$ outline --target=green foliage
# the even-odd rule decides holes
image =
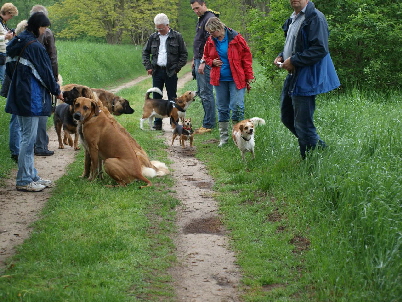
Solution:
[[[402,11],[402,4],[399,0],[395,2],[375,0],[366,1],[344,0],[315,0],[316,7],[326,15],[330,31],[330,51],[343,87],[352,88],[358,86],[364,88],[387,90],[399,87],[402,80],[402,64],[400,58],[402,54],[402,49],[396,46],[402,44],[402,26],[400,22]],[[273,67],[272,63],[277,54],[283,49],[284,38],[281,26],[290,15],[292,10],[288,2],[284,1],[271,1],[269,13],[258,10],[248,10],[248,27],[255,57],[264,65],[266,76],[271,79],[277,78],[280,73]]]
[[[178,11],[177,13],[178,0],[171,0],[160,3],[155,3],[144,0],[137,1],[127,0],[122,0],[117,2],[108,0],[100,0],[96,1],[86,0],[63,0],[49,8],[49,10],[55,25],[55,31],[58,37],[68,39],[81,39],[86,37],[93,38],[101,38],[108,43],[113,44],[125,42],[140,44],[154,31],[154,26],[153,19],[157,13],[163,12],[168,15],[171,25],[174,27],[177,22]]]

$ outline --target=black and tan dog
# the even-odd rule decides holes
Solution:
[[[189,140],[190,144],[190,147],[193,147],[194,131],[192,127],[191,118],[184,118],[186,119],[182,119],[182,125],[178,124],[176,126],[173,132],[172,141],[171,145],[173,145],[174,141],[178,135],[179,137],[179,142],[180,144],[184,149],[185,145],[185,141]]]
[[[181,96],[173,100],[153,99],[149,97],[151,93],[155,92],[163,95],[159,88],[154,87],[147,90],[145,97],[145,102],[143,108],[143,112],[142,117],[140,121],[140,128],[144,131],[143,125],[144,121],[148,118],[150,130],[152,130],[153,121],[155,117],[159,118],[163,118],[170,117],[171,119],[170,123],[173,129],[175,128],[179,120],[179,116],[178,112],[185,112],[196,96],[196,91],[187,91]]]
[[[56,106],[55,111],[53,117],[54,125],[58,138],[59,145],[58,149],[64,149],[64,145],[68,145],[75,148],[73,150],[79,150],[78,141],[79,138],[77,125],[77,121],[73,119],[73,103],[75,99],[81,96],[89,97],[93,97],[93,93],[89,87],[82,87],[79,89],[75,87],[72,89],[67,91],[63,91],[64,102]],[[64,137],[62,139],[62,129],[64,133]],[[74,135],[74,142],[71,136]]]
[[[91,163],[90,167],[91,171],[89,179],[94,180],[99,172],[99,163],[103,161],[104,168],[107,174],[117,182],[119,186],[125,186],[136,179],[143,181],[148,185],[145,186],[152,186],[151,180],[147,179],[157,175],[157,170],[143,166],[139,157],[133,147],[133,142],[127,137],[126,132],[119,127],[121,127],[113,117],[107,115],[104,111],[99,109],[97,102],[89,98],[79,97],[74,101],[74,117],[79,123],[82,130],[82,134],[86,141],[86,147],[90,157]]]
[[[99,99],[103,104],[105,106],[106,106],[111,114],[118,116],[122,114],[130,114],[134,113],[134,109],[130,107],[129,101],[113,93],[103,89],[98,89],[92,88],[92,91],[96,93]]]

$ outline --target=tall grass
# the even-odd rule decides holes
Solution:
[[[402,98],[399,92],[386,96],[372,92],[350,91],[345,93],[333,92],[318,97],[315,119],[319,133],[329,146],[325,151],[314,151],[304,162],[299,157],[297,141],[281,123],[279,116],[279,86],[268,84],[256,64],[257,81],[246,98],[246,117],[260,116],[268,123],[256,129],[256,159],[242,161],[239,150],[230,142],[222,148],[217,147],[218,130],[195,137],[196,156],[206,164],[215,181],[215,194],[243,275],[242,286],[244,301],[402,301],[402,235],[401,184],[402,133],[401,120]],[[35,227],[32,237],[21,246],[11,266],[0,280],[0,301],[175,301],[167,269],[175,261],[171,254],[174,250],[170,237],[174,231],[174,208],[179,202],[170,196],[171,177],[156,178],[154,187],[138,191],[136,182],[125,188],[104,188],[105,184],[114,183],[108,178],[91,183],[78,178],[82,171],[83,160],[81,152],[66,175],[59,180],[54,194]],[[77,72],[67,72],[69,67],[63,67],[60,72],[68,81],[94,86],[112,86],[124,77],[121,70],[132,66],[115,64],[100,74],[91,56],[106,49],[106,57],[120,52],[119,63],[132,61],[140,66],[140,57],[132,58],[131,50],[117,46],[106,48],[102,45],[92,44],[94,49],[79,60]],[[144,91],[152,84],[148,80],[118,94],[128,99],[137,112],[117,118],[146,150],[151,158],[167,161],[165,147],[157,132],[139,131],[139,121]],[[0,155],[4,168],[11,165],[6,144],[8,116],[0,111],[0,121],[3,126],[3,143],[0,147]],[[196,127],[200,126],[203,115],[202,103],[196,100],[187,112]],[[64,46],[74,50],[74,44],[59,44],[61,66],[69,65]],[[184,90],[195,90],[195,81],[191,81]],[[111,77],[98,85],[96,77]]]
[[[299,159],[297,141],[281,123],[279,117],[279,87],[267,87],[263,81],[257,81],[256,86],[246,98],[246,117],[258,116],[267,119],[267,126],[257,128],[257,160],[241,162],[239,152],[233,144],[221,149],[209,144],[198,149],[197,155],[206,162],[217,183],[218,198],[234,239],[233,243],[239,253],[239,260],[245,275],[245,284],[249,286],[245,301],[310,300],[325,301],[402,301],[402,221],[401,216],[402,184],[402,133],[401,122],[402,98],[400,94],[395,94],[388,98],[376,93],[363,93],[356,90],[342,94],[335,92],[320,96],[317,101],[316,122],[320,134],[329,146],[328,150],[314,152],[304,161]]]

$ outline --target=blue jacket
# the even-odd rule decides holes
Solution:
[[[296,41],[296,46],[295,53],[290,60],[293,65],[296,68],[294,76],[294,85],[291,94],[298,96],[310,96],[328,92],[340,86],[340,82],[335,70],[335,68],[329,53],[328,40],[329,32],[327,22],[325,17],[320,11],[316,9],[314,3],[309,0],[305,13],[305,19],[301,25]],[[283,26],[285,37],[292,20],[288,19]]]
[[[7,101],[5,111],[8,113],[24,116],[50,116],[52,112],[51,100],[50,93],[56,95],[60,95],[60,88],[54,77],[50,59],[43,45],[37,40],[33,33],[26,30],[11,40],[6,47],[8,59],[6,65],[6,70],[9,77],[12,78],[7,97]],[[14,71],[15,64],[24,46],[32,40],[36,41],[27,46],[22,54],[19,62]]]

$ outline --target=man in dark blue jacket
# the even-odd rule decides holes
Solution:
[[[295,9],[293,13],[283,26],[286,38],[285,45],[283,50],[274,61],[275,65],[288,71],[284,84],[281,97],[281,119],[283,123],[298,139],[301,155],[304,160],[308,151],[318,147],[326,147],[325,143],[318,135],[315,127],[313,117],[315,109],[315,103],[316,95],[330,91],[340,86],[339,80],[329,53],[328,40],[329,33],[328,26],[325,16],[316,8],[313,2],[306,0],[290,0],[291,6]]]

